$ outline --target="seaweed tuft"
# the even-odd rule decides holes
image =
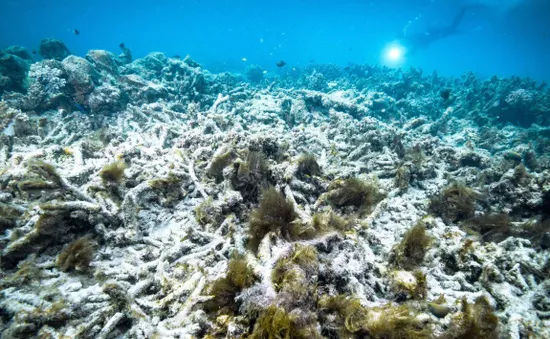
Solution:
[[[234,162],[235,173],[231,179],[232,185],[236,190],[240,191],[245,199],[250,198],[256,199],[260,188],[265,184],[268,171],[268,166],[264,154],[256,151],[250,151],[245,162],[239,161]]]
[[[283,194],[272,187],[265,190],[262,195],[259,206],[251,212],[249,223],[249,239],[248,244],[251,250],[256,252],[261,241],[269,232],[275,232],[287,240],[291,238],[292,232],[292,223],[297,217],[293,204],[287,200]]]
[[[212,160],[207,170],[207,175],[211,178],[215,179],[218,184],[223,180],[223,170],[232,163],[235,157],[235,153],[232,151],[228,151],[228,152],[215,156]]]
[[[427,339],[432,337],[431,330],[417,318],[415,313],[406,305],[397,305],[387,304],[379,307],[367,308],[361,305],[359,299],[342,295],[323,297],[319,302],[319,307],[325,314],[325,327],[333,328],[338,338],[364,338],[385,339],[390,338]]]
[[[334,315],[326,317],[328,319],[332,319],[328,325],[336,330],[338,337],[348,337],[359,332],[365,334],[365,327],[368,317],[368,311],[361,303],[359,299],[343,295],[338,295],[334,296],[322,296],[317,304],[321,312],[326,315]]]
[[[464,224],[468,230],[472,230],[480,235],[483,241],[493,241],[498,242],[503,240],[513,234],[512,224],[510,218],[507,214],[485,214],[483,215],[474,217],[465,221]]]
[[[442,190],[440,194],[432,199],[430,205],[430,210],[435,214],[439,216],[447,223],[451,223],[465,220],[474,216],[476,201],[480,199],[480,195],[470,188],[458,183],[453,183]]]
[[[72,242],[60,252],[55,263],[62,271],[67,272],[73,270],[83,271],[87,270],[94,256],[94,248],[90,240],[89,236],[84,236]]]
[[[336,207],[354,206],[358,208],[360,213],[369,213],[375,205],[383,199],[383,197],[376,182],[367,182],[357,178],[347,178],[349,179],[335,181],[330,184],[327,198],[330,203]]]
[[[99,175],[105,185],[116,185],[122,182],[124,178],[124,170],[126,169],[126,165],[120,161],[118,161],[105,165],[99,173]]]
[[[311,315],[306,312],[287,312],[284,308],[274,305],[270,305],[259,315],[249,339],[319,339],[323,338],[318,331],[315,325],[316,321]]]
[[[301,156],[298,160],[298,164],[297,173],[298,177],[302,178],[316,176],[320,176],[322,173],[321,168],[318,163],[315,156],[312,154],[306,153]]]
[[[278,260],[273,269],[271,278],[277,292],[284,291],[295,301],[308,296],[314,290],[311,286],[312,277],[317,274],[319,265],[318,258],[318,254],[315,247],[296,244],[291,252],[288,256]]]
[[[427,325],[417,318],[417,314],[406,305],[396,305],[389,304],[379,307],[370,308],[369,313],[368,320],[365,326],[369,338],[379,339],[396,338],[419,339],[427,339],[433,337],[432,331]]]
[[[415,268],[422,264],[426,253],[432,242],[431,237],[427,235],[425,222],[422,219],[405,233],[402,240],[393,250],[390,260],[391,263],[398,267],[406,270],[410,270]]]
[[[230,259],[228,266],[226,277],[221,278],[214,281],[205,288],[205,292],[213,298],[203,303],[202,307],[207,313],[216,317],[220,315],[237,313],[239,305],[235,299],[238,293],[244,289],[253,285],[257,278],[252,269],[249,265],[245,257],[237,254]]]
[[[467,339],[471,338],[488,339],[495,339],[499,338],[499,322],[498,318],[494,313],[486,297],[482,296],[476,299],[474,304],[469,304],[465,298],[462,299],[462,311],[460,314],[453,317],[451,324],[448,330],[442,335],[441,339]]]
[[[353,221],[338,215],[332,211],[328,212],[320,213],[316,213],[313,215],[311,224],[305,227],[303,226],[299,229],[295,231],[296,237],[303,240],[312,239],[318,236],[325,234],[329,232],[337,232],[341,233],[346,231],[350,229]]]

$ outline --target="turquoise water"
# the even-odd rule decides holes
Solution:
[[[169,55],[189,55],[212,71],[235,70],[243,69],[250,64],[256,64],[269,71],[276,71],[275,63],[282,59],[291,67],[298,67],[313,63],[333,63],[344,65],[349,63],[388,64],[384,57],[388,46],[406,30],[409,34],[422,34],[450,24],[463,7],[473,5],[483,5],[468,10],[455,33],[413,53],[406,53],[394,66],[405,67],[420,67],[427,72],[437,70],[444,75],[458,75],[470,70],[483,77],[494,75],[530,77],[539,80],[550,80],[550,34],[550,2],[543,0],[414,0],[366,1],[354,0],[332,1],[320,0],[278,1],[240,0],[233,1],[175,0],[153,1],[35,1],[3,0],[0,7],[3,14],[0,23],[0,49],[12,45],[21,45],[30,50],[37,49],[41,39],[51,37],[64,41],[73,54],[84,56],[89,49],[117,50],[122,41],[132,50],[134,57],[139,58],[155,50]]]

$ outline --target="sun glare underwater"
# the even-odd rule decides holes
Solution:
[[[0,3],[0,313],[0,338],[197,339],[507,339],[550,338],[550,87],[550,0],[278,0],[193,0],[131,1],[5,0]]]
[[[396,68],[400,67],[405,63],[407,50],[399,41],[393,41],[384,48],[382,52],[382,59],[381,64],[392,68]]]

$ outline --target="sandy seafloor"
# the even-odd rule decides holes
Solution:
[[[550,338],[550,93],[543,85],[519,78],[481,80],[470,74],[455,78],[368,66],[314,65],[294,71],[289,65],[276,76],[252,70],[244,74],[211,74],[193,60],[169,58],[157,52],[127,64],[110,52],[95,50],[85,56],[31,63],[26,93],[6,92],[0,105],[0,205],[1,254],[0,333],[6,338]],[[402,241],[415,225],[425,230],[424,243]],[[265,194],[286,197],[276,205],[258,209]],[[268,227],[261,233],[250,232],[251,224]],[[360,185],[345,193],[349,183]]]

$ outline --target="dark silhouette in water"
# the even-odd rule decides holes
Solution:
[[[475,7],[484,7],[482,6],[466,6],[461,9],[450,25],[446,26],[430,28],[422,32],[408,35],[404,32],[401,37],[402,41],[406,46],[411,54],[420,49],[427,48],[431,44],[436,41],[440,40],[459,33],[457,29],[464,17],[467,11]]]
[[[130,49],[126,47],[124,43],[123,42],[119,44],[120,49],[122,50],[122,55],[121,53],[118,57],[120,61],[124,64],[126,64],[132,62],[133,59],[132,56]]]
[[[446,88],[442,90],[441,90],[440,94],[441,98],[445,101],[449,100],[449,99],[451,95],[451,89]]]

